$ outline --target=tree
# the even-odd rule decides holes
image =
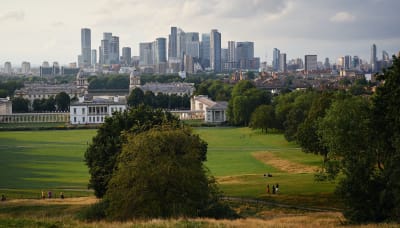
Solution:
[[[60,92],[60,93],[56,95],[55,99],[57,107],[57,110],[62,111],[68,111],[69,109],[70,104],[70,100],[71,100],[69,95],[68,94],[64,92]]]
[[[132,90],[129,96],[127,101],[128,105],[133,107],[137,107],[142,104],[143,104],[144,100],[144,95],[143,91],[139,88],[136,88]]]
[[[198,216],[200,211],[206,208],[213,183],[207,176],[207,171],[203,164],[207,148],[207,144],[196,135],[193,135],[188,128],[179,129],[162,126],[137,134],[131,134],[127,137],[127,141],[123,146],[122,152],[118,159],[118,167],[111,180],[105,198],[109,203],[109,207],[106,212],[109,217],[113,219],[149,218]]]
[[[14,97],[16,98],[12,99],[12,112],[15,113],[25,113],[29,111],[29,107],[30,103],[29,100],[25,99],[21,97]]]
[[[304,152],[309,153],[319,154],[323,156],[325,161],[328,152],[327,148],[323,144],[320,137],[317,133],[319,120],[325,116],[326,111],[330,106],[334,98],[333,93],[329,92],[323,92],[318,94],[316,99],[313,101],[307,116],[304,122],[299,125],[297,133],[297,142],[301,147]]]
[[[252,114],[251,116],[250,127],[254,129],[259,129],[261,128],[263,132],[267,133],[267,129],[270,128],[274,128],[275,126],[275,111],[273,106],[269,105],[259,105]]]
[[[120,153],[122,144],[125,139],[122,133],[125,131],[136,133],[146,131],[154,126],[158,126],[164,124],[179,125],[178,119],[168,112],[165,112],[159,109],[155,110],[144,106],[139,106],[138,108],[130,109],[121,113],[117,112],[111,118],[106,118],[104,124],[100,126],[95,137],[93,137],[92,142],[87,149],[85,153],[85,161],[89,169],[90,176],[89,187],[94,189],[95,195],[99,198],[103,197],[107,189],[108,183],[113,173],[115,166],[117,157]]]

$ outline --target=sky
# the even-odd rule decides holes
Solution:
[[[15,67],[20,67],[23,61],[29,61],[34,66],[40,65],[44,61],[52,62],[56,61],[63,65],[77,61],[77,56],[81,53],[80,28],[91,28],[92,49],[98,49],[104,31],[120,37],[120,47],[131,46],[133,55],[138,55],[139,42],[151,42],[158,37],[168,37],[171,26],[177,26],[187,32],[209,33],[213,28],[222,33],[222,47],[226,49],[228,40],[255,42],[255,55],[270,64],[272,59],[272,51],[274,47],[287,54],[287,59],[304,58],[304,54],[318,54],[318,61],[322,61],[329,56],[331,63],[337,62],[337,58],[346,55],[357,55],[369,62],[372,43],[377,45],[379,60],[384,49],[391,55],[400,52],[400,0],[68,0],[1,0],[0,15],[0,68],[8,60]]]

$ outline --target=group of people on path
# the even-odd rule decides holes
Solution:
[[[277,194],[279,190],[279,184],[277,183],[276,185],[272,185],[272,190],[272,194]],[[268,194],[269,194],[271,193],[270,189],[270,185],[268,183],[267,185],[267,189],[266,189]]]
[[[41,193],[41,197],[42,199],[46,199],[46,195],[45,191],[42,190]],[[48,199],[51,199],[53,196],[52,192],[50,191],[48,191],[47,194]],[[63,199],[64,199],[64,195],[62,191],[60,194],[60,198]]]

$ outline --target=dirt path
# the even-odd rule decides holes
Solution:
[[[92,204],[98,202],[98,199],[94,197],[74,197],[76,198],[72,198],[58,199],[60,198],[54,199],[14,199],[5,201],[4,203],[11,204],[15,204],[34,205],[39,205],[60,204],[67,205],[83,205]]]
[[[270,165],[278,169],[288,173],[296,173],[294,174],[303,173],[314,173],[318,167],[314,166],[308,166],[303,164],[297,163],[277,157],[273,153],[269,152],[255,152],[251,154],[257,159],[261,161],[266,164]]]

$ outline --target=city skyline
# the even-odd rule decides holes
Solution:
[[[340,1],[308,1],[304,0],[294,1],[288,0],[280,1],[276,0],[254,1],[227,0],[217,1],[211,0],[206,3],[199,0],[170,2],[151,0],[145,2],[133,0],[107,1],[84,1],[79,4],[74,0],[55,4],[47,0],[39,0],[34,2],[18,0],[14,1],[4,0],[0,12],[0,24],[4,35],[0,47],[0,63],[11,62],[13,66],[20,66],[23,61],[29,61],[34,67],[45,61],[52,62],[56,61],[63,65],[73,62],[78,62],[77,55],[81,53],[81,41],[80,32],[82,28],[91,28],[92,49],[98,49],[104,32],[116,34],[120,39],[120,47],[132,47],[132,55],[139,56],[139,43],[151,41],[159,37],[168,38],[171,26],[182,28],[186,31],[209,33],[211,29],[217,29],[221,34],[221,48],[228,48],[228,41],[254,41],[254,54],[264,62],[267,54],[268,65],[272,63],[273,48],[277,48],[287,55],[287,60],[302,57],[307,54],[317,54],[319,62],[328,57],[333,64],[339,57],[347,55],[357,55],[364,60],[370,62],[371,44],[377,44],[377,56],[380,60],[383,49],[391,55],[399,52],[400,32],[396,28],[399,17],[396,11],[400,6],[400,2],[395,0]]]

